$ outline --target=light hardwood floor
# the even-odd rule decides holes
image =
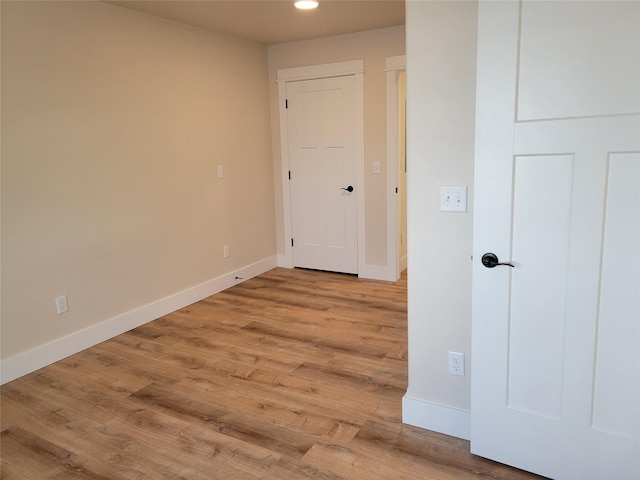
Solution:
[[[303,270],[276,269],[7,384],[1,388],[1,475],[3,479],[202,479],[293,480],[316,479],[417,479],[458,480],[482,478],[520,480],[541,478],[471,455],[466,441],[401,424],[401,399],[407,387],[406,277],[395,283],[360,280],[352,276]]]

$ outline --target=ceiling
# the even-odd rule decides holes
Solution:
[[[310,11],[296,10],[292,0],[111,0],[106,2],[123,7],[218,32],[244,38],[267,45],[303,40],[401,25],[405,24],[405,0],[319,0],[320,4],[317,9]]]

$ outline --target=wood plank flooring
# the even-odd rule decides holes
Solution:
[[[523,480],[539,477],[470,455],[468,442],[401,424],[401,400],[407,385],[406,277],[395,283],[360,280],[352,276],[304,270],[276,269],[14,381],[1,388],[1,478],[6,479],[159,479],[368,480],[409,479],[460,480],[481,478]]]

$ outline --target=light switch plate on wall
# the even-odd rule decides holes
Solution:
[[[440,211],[445,212],[467,212],[467,186],[440,186]]]

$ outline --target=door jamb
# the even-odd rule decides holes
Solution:
[[[400,183],[399,134],[398,118],[399,112],[399,92],[398,82],[400,73],[406,70],[406,55],[386,57],[386,91],[387,117],[386,121],[387,139],[386,143],[387,173],[387,281],[397,281],[400,277],[400,240],[401,204],[399,196],[396,190]]]
[[[279,69],[277,73],[280,133],[282,195],[285,256],[279,257],[279,266],[293,268],[293,253],[291,244],[292,234],[291,203],[289,180],[289,165],[287,119],[285,103],[286,99],[286,86],[289,82],[354,75],[355,79],[356,136],[355,143],[356,179],[356,191],[358,226],[357,252],[358,258],[358,276],[363,277],[366,271],[366,261],[365,248],[366,244],[364,174],[364,67],[363,60],[349,61],[317,65]]]

